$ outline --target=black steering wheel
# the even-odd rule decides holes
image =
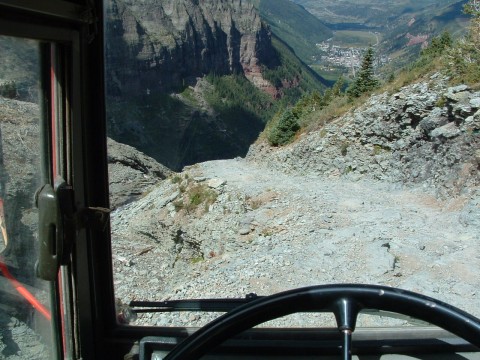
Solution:
[[[336,318],[339,330],[343,335],[343,353],[344,359],[351,359],[351,335],[354,330],[357,316],[362,309],[374,309],[393,312],[413,317],[440,327],[468,341],[474,345],[480,348],[480,320],[469,314],[459,309],[435,299],[404,290],[388,287],[372,285],[363,285],[344,284],[315,286],[295,289],[254,300],[231,311],[218,318],[197,331],[175,347],[163,360],[192,360],[200,358],[213,348],[228,339],[254,326],[273,319],[298,312],[326,311],[332,311]]]

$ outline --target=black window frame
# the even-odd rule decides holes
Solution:
[[[70,177],[69,181],[74,189],[74,204],[77,210],[90,207],[108,207],[108,184],[107,171],[105,110],[103,83],[103,1],[83,1],[67,2],[59,0],[0,0],[0,35],[26,38],[59,44],[68,60],[68,68],[65,73],[69,104],[73,121],[66,126],[69,130],[65,134],[64,145],[71,149],[67,163],[62,165],[69,169]],[[70,328],[64,329],[68,341],[73,343],[65,354],[60,350],[59,358],[105,358],[109,351],[104,348],[105,338],[110,338],[116,324],[115,319],[111,261],[108,229],[98,230],[88,227],[79,231],[72,250],[72,263],[62,267],[67,277],[73,279],[70,289],[64,289],[64,293],[68,293],[66,308],[71,316]],[[62,319],[57,309],[57,319]],[[60,285],[55,281],[56,289]]]

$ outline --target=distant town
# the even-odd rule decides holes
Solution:
[[[355,74],[361,66],[363,56],[367,48],[363,47],[344,47],[333,44],[332,38],[316,44],[317,48],[324,54],[317,56],[313,59],[316,64],[322,66],[327,71],[332,71],[336,68],[341,67],[347,68],[349,73]],[[388,63],[391,59],[384,55],[376,54],[375,65],[376,67],[380,67]]]

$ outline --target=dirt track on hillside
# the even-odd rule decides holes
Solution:
[[[480,284],[479,239],[480,230],[476,224],[465,222],[464,205],[468,199],[457,198],[446,201],[440,201],[418,189],[404,189],[376,181],[348,181],[334,177],[284,175],[241,159],[208,162],[195,165],[184,171],[200,183],[207,183],[213,179],[218,185],[217,190],[222,194],[204,216],[183,218],[182,229],[187,233],[195,233],[200,243],[223,241],[222,251],[213,252],[203,260],[178,269],[161,268],[157,255],[153,252],[142,255],[142,262],[133,261],[128,269],[120,265],[116,268],[121,274],[118,293],[124,302],[128,301],[129,282],[135,282],[134,277],[127,281],[125,274],[142,272],[143,268],[163,274],[154,299],[242,297],[250,293],[265,295],[297,287],[330,283],[361,283],[378,284],[408,289],[446,301],[480,316],[480,300],[477,293]],[[171,324],[203,323],[212,318],[203,314],[187,316],[166,314],[154,314],[139,319],[138,323]],[[236,215],[235,221],[221,213],[240,193],[247,201],[245,211]],[[135,298],[152,299],[152,290],[135,292]],[[129,257],[125,242],[116,245],[120,256]],[[212,240],[215,234],[228,232],[234,235]],[[146,208],[149,201],[147,197],[141,207]],[[142,245],[136,242],[137,249]]]

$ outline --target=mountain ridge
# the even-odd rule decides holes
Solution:
[[[316,17],[310,13],[302,6],[294,3],[289,0],[257,0],[252,2],[259,11],[262,18],[270,27],[272,32],[288,44],[303,61],[308,63],[316,53],[316,44],[328,39],[333,36],[332,31],[327,27]]]
[[[326,0],[290,0],[303,6],[335,32],[332,43],[340,47],[353,46],[349,44],[344,44],[343,31],[347,37],[357,34],[358,38],[358,47],[366,47],[364,38],[375,33],[377,39],[369,44],[375,47],[378,56],[387,59],[386,66],[379,67],[379,72],[386,76],[400,67],[410,63],[431,40],[445,31],[449,31],[453,38],[459,37],[465,33],[468,25],[468,16],[463,13],[463,7],[467,0],[444,0],[440,1],[426,0],[421,1],[407,0],[398,1],[384,0],[380,5],[378,1],[370,0],[355,1],[347,0],[340,1]]]

